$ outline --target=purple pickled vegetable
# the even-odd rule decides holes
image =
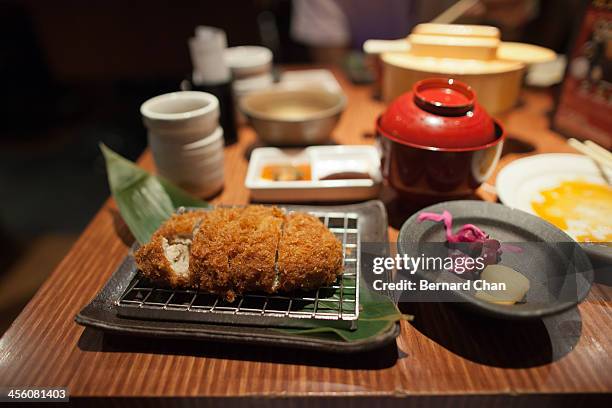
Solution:
[[[425,212],[420,213],[418,217],[418,222],[423,222],[421,221],[427,220],[437,222],[443,221],[445,226],[446,236],[447,241],[452,242],[457,242],[454,237],[452,233],[452,215],[447,211],[443,211],[442,214],[431,213]]]
[[[451,214],[446,210],[441,214],[425,212],[420,213],[417,220],[420,222],[427,220],[437,222],[443,222],[444,224],[446,234],[446,238],[449,243],[468,242],[481,242],[487,239],[489,237],[479,228],[472,224],[466,224],[461,227],[456,234],[453,234],[452,229],[452,225],[453,219]]]
[[[485,265],[492,265],[498,263],[503,251],[518,253],[522,252],[522,248],[515,246],[501,243],[497,240],[491,239],[483,230],[472,224],[465,224],[458,229],[457,233],[453,233],[452,227],[453,219],[451,214],[445,210],[440,214],[425,212],[420,213],[417,218],[418,222],[426,221],[443,222],[445,230],[446,239],[450,244],[463,243],[470,243],[465,252],[456,248],[451,250],[448,255],[452,258],[461,258],[473,255],[482,257]],[[453,271],[459,274],[464,272]]]
[[[460,228],[455,236],[458,242],[471,242],[480,241],[486,239],[487,235],[479,228],[472,224],[465,224]]]
[[[499,241],[491,239],[486,239],[483,244],[483,251],[481,252],[485,265],[489,265],[496,264],[498,260],[502,253],[501,250],[501,245]]]

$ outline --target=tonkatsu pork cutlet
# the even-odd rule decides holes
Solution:
[[[276,276],[275,267],[276,251],[280,237],[284,216],[282,211],[274,207],[250,206],[244,208],[218,209],[211,212],[196,235],[192,248],[191,276],[193,285],[205,291],[210,291],[224,295],[227,300],[232,301],[237,293],[256,291],[273,292]]]
[[[311,215],[303,213],[292,213],[287,216],[278,250],[278,256],[279,290],[286,292],[297,290],[309,290],[333,284],[342,272],[342,246],[338,239],[321,223],[319,219]]]
[[[201,211],[175,216],[161,227],[153,236],[151,241],[136,252],[137,263],[144,276],[161,284],[177,287],[188,286],[223,296],[228,301],[233,301],[236,294],[254,291],[273,293],[280,291],[309,290],[333,283],[342,272],[342,247],[337,238],[315,217],[302,213],[286,214],[276,207],[248,206],[244,208],[220,208],[210,211]]]
[[[150,242],[140,247],[135,254],[136,262],[143,276],[151,281],[165,286],[176,287],[186,287],[190,285],[189,270],[190,249],[195,231],[197,231],[205,213],[204,211],[194,211],[181,214],[174,215],[159,228],[153,235]]]

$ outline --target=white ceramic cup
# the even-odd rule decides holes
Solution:
[[[270,72],[272,67],[273,55],[272,51],[266,47],[256,46],[239,46],[225,49],[223,55],[225,62],[230,69],[235,80],[238,79],[262,75]]]
[[[183,144],[196,142],[209,135],[217,128],[219,116],[219,100],[213,95],[208,93],[195,91],[180,91],[157,96],[148,100],[141,105],[140,111],[143,117],[143,121],[149,132],[149,137],[155,137],[169,143]]]
[[[161,95],[150,99],[141,105],[140,109],[144,123],[148,130],[148,139],[158,173],[191,193],[204,197],[218,192],[223,187],[223,129],[218,125],[219,111],[219,103],[215,96],[207,93],[194,91],[183,91]]]
[[[210,142],[196,150],[188,150],[160,145],[154,138],[150,139],[150,146],[154,156],[158,169],[165,173],[180,170],[192,168],[194,171],[206,167],[223,167],[223,149],[224,145],[222,135],[222,130],[219,126],[216,131],[211,135],[202,140]]]
[[[212,141],[195,153],[191,151],[183,152],[160,148],[152,142],[151,147],[155,161],[158,174],[172,181],[186,190],[201,197],[207,197],[219,191],[224,183],[224,148],[222,127],[218,127],[213,133],[205,138],[206,142]]]

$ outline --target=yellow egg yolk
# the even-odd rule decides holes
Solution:
[[[578,180],[563,181],[558,187],[540,191],[543,200],[532,200],[531,205],[537,215],[567,232],[580,242],[612,242],[612,187]]]

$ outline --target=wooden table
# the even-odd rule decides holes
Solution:
[[[585,303],[561,316],[534,322],[508,322],[491,320],[467,313],[447,304],[405,304],[401,309],[416,316],[412,323],[403,322],[397,345],[355,356],[324,354],[294,350],[187,341],[162,341],[112,336],[76,325],[73,317],[100,289],[126,254],[133,239],[119,216],[113,200],[109,199],[93,219],[76,244],[16,320],[0,341],[0,386],[68,386],[72,397],[238,397],[230,402],[250,406],[250,398],[265,397],[259,404],[283,405],[285,397],[295,399],[295,405],[311,405],[315,397],[326,403],[359,396],[376,397],[377,402],[405,406],[407,397],[414,403],[455,404],[491,404],[495,402],[516,405],[534,404],[556,405],[560,402],[604,402],[612,389],[612,321],[610,287],[596,283]],[[501,118],[510,136],[500,167],[521,155],[538,152],[570,151],[560,136],[548,129],[552,99],[546,92],[524,90],[520,107]],[[337,74],[348,97],[348,107],[334,133],[335,142],[347,144],[373,144],[373,123],[385,106],[371,98],[370,88],[353,86]],[[244,185],[248,152],[254,147],[255,134],[247,127],[240,129],[240,142],[227,148],[225,164],[226,187],[213,203],[244,204],[250,201]],[[385,191],[382,195],[390,214],[389,239],[395,240],[402,221],[410,215],[398,210],[392,193]],[[148,151],[139,162],[146,168],[154,168]],[[494,200],[494,194],[479,192],[483,199]],[[373,397],[363,403],[372,405]]]

